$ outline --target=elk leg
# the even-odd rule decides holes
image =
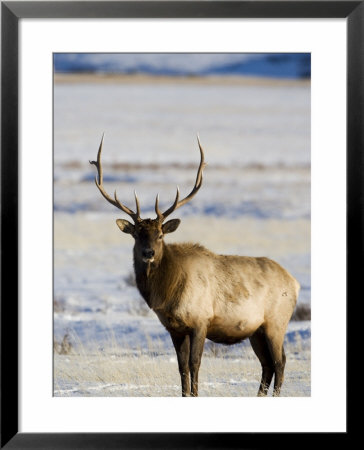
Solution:
[[[273,396],[279,396],[282,384],[284,380],[284,371],[286,359],[284,350],[283,345],[284,336],[277,330],[273,330],[276,332],[267,331],[266,335],[269,348],[273,362],[275,376],[274,381],[274,385]]]
[[[280,392],[282,384],[284,380],[284,370],[285,366],[286,358],[283,346],[281,348],[281,360],[279,360],[278,357],[276,361],[275,359],[275,376],[274,385],[273,396],[280,396]]]
[[[255,334],[250,337],[250,340],[252,347],[260,362],[262,367],[262,376],[260,385],[257,396],[267,396],[268,391],[273,377],[274,372],[274,368],[267,341],[263,331],[260,329],[258,329]]]
[[[189,368],[190,346],[190,336],[188,335],[183,336],[179,335],[175,335],[171,333],[171,337],[176,351],[178,363],[179,371],[181,379],[182,391],[182,397],[190,396],[190,372]]]
[[[196,397],[198,396],[198,374],[200,366],[206,335],[206,329],[197,329],[192,332],[190,336],[191,343],[190,354],[189,366],[191,375],[191,396]]]

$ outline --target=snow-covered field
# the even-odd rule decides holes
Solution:
[[[201,78],[159,80],[148,77],[131,77],[93,82],[89,77],[70,83],[62,75],[62,81],[55,82],[54,99],[54,325],[55,348],[54,369],[54,396],[180,396],[179,376],[173,347],[168,334],[141,298],[134,284],[132,269],[132,239],[119,231],[114,221],[123,215],[103,199],[94,184],[95,168],[87,162],[95,159],[101,136],[105,131],[103,158],[105,187],[111,194],[116,188],[121,201],[134,208],[133,191],[137,191],[141,203],[142,217],[154,217],[154,198],[159,191],[162,208],[173,201],[177,184],[183,195],[188,193],[194,182],[199,155],[195,133],[199,133],[208,165],[205,171],[203,187],[193,200],[173,215],[182,219],[182,225],[166,241],[196,241],[218,253],[267,256],[278,261],[300,281],[302,287],[299,302],[310,304],[310,87],[308,82],[259,81],[228,78],[207,81]],[[229,347],[206,344],[200,375],[200,396],[256,396],[260,378],[260,366],[248,342]],[[290,323],[286,339],[287,363],[282,396],[310,396],[310,321]]]

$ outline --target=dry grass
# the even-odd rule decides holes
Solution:
[[[294,312],[291,320],[296,321],[302,321],[311,320],[311,308],[309,304],[303,303],[297,305]]]
[[[55,298],[53,302],[53,306],[54,310],[55,313],[59,312],[63,312],[65,308],[64,303],[61,299]]]
[[[70,340],[70,338],[69,334],[65,334],[61,342],[56,342],[58,341],[54,340],[54,352],[57,354],[63,355],[67,355],[71,353],[73,348],[73,346]]]
[[[163,343],[150,340],[149,349],[129,350],[114,341],[101,350],[87,349],[78,342],[72,347],[72,351],[67,354],[57,350],[54,356],[54,396],[137,396],[141,397],[180,396],[180,378],[175,354],[165,349]],[[207,344],[203,355],[199,377],[199,396],[226,397],[239,397],[256,396],[261,374],[260,364],[249,345],[240,345],[238,351],[233,356],[225,347]],[[284,384],[281,395],[298,397],[310,395],[310,351],[302,349],[302,343],[298,341],[286,348],[287,360]]]
[[[74,83],[98,83],[105,84],[109,83],[114,84],[164,84],[177,84],[208,85],[223,85],[254,86],[309,86],[311,81],[304,79],[280,79],[249,76],[210,76],[208,77],[195,75],[179,76],[152,75],[150,74],[125,74],[119,73],[103,74],[88,72],[82,73],[57,73],[54,77],[55,84]]]

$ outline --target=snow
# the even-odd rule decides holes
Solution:
[[[147,367],[154,364],[150,359],[156,358],[163,367],[176,366],[175,354],[168,334],[141,298],[133,282],[132,265],[132,239],[118,230],[114,221],[123,215],[103,199],[94,184],[95,168],[87,161],[95,159],[102,132],[105,136],[103,153],[105,186],[109,193],[117,189],[119,199],[134,208],[133,191],[137,190],[143,217],[154,217],[154,199],[159,191],[161,208],[173,202],[177,183],[183,195],[188,193],[193,185],[199,158],[196,136],[198,131],[208,164],[205,170],[203,186],[197,196],[174,216],[182,219],[181,227],[167,241],[197,241],[217,253],[267,256],[278,261],[298,279],[302,287],[299,302],[310,303],[310,89],[307,83],[292,85],[273,84],[262,86],[220,84],[215,85],[169,83],[165,85],[146,81],[133,84],[71,83],[55,84],[54,95],[54,332],[55,340],[59,345],[66,335],[73,349],[69,355],[55,354],[55,395],[180,395],[178,375],[162,389],[157,382],[148,394],[148,383],[141,377],[138,383],[131,379],[118,383],[122,361],[138,360]],[[306,373],[303,392],[293,376],[288,395],[310,395],[309,373],[311,333],[310,322],[291,322],[286,335],[287,357],[297,365],[303,364],[297,376]],[[64,373],[77,373],[78,361],[89,361],[93,354],[99,371],[101,362],[117,363],[115,380],[102,383],[72,378]],[[222,396],[227,382],[242,388],[234,391],[230,386],[229,395],[244,395],[244,390],[249,384],[248,395],[256,395],[259,373],[246,380],[224,374],[210,382]],[[240,359],[242,349],[248,352],[249,342],[220,351],[227,368]],[[215,395],[205,380],[205,395]],[[214,350],[206,343],[206,354]],[[253,356],[244,359],[248,366]]]

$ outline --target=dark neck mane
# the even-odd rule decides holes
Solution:
[[[136,257],[135,248],[134,251],[134,265],[136,280],[136,284],[140,293],[147,303],[149,307],[155,310],[160,309],[165,307],[166,303],[170,302],[174,303],[179,301],[185,289],[188,269],[188,260],[191,254],[198,255],[211,255],[213,254],[198,244],[187,243],[179,244],[167,244],[163,243],[163,247],[160,259],[150,264],[145,263]]]
[[[165,256],[166,250],[166,245],[163,243],[162,255],[159,261],[155,261],[152,263],[146,263],[137,258],[135,252],[135,248],[133,253],[134,263],[134,268],[136,280],[136,284],[139,291],[142,296],[147,303],[150,308],[151,306],[151,291],[154,284],[153,282],[158,274],[159,267],[164,263]]]

